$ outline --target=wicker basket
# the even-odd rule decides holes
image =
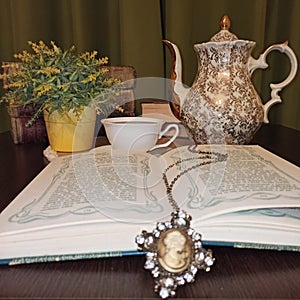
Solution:
[[[117,96],[117,103],[125,103],[121,107],[125,110],[122,112],[115,110],[109,117],[124,117],[126,116],[131,117],[135,116],[135,105],[134,92],[136,75],[136,71],[134,67],[130,66],[109,66],[106,67],[109,71],[111,77],[119,79],[124,85],[123,89],[119,96]]]
[[[11,124],[11,132],[13,141],[15,144],[26,143],[36,143],[47,142],[47,136],[45,124],[44,120],[42,116],[33,123],[32,126],[27,126],[28,121],[29,121],[36,111],[36,109],[31,105],[27,105],[25,106],[8,106],[8,112],[10,116]]]
[[[9,105],[7,109],[10,116],[11,124],[11,132],[13,141],[15,144],[24,143],[38,143],[47,141],[47,136],[45,124],[44,120],[42,116],[33,123],[32,126],[26,126],[28,122],[34,114],[36,112],[36,108],[32,105],[21,106],[15,105]],[[17,62],[13,64],[10,62],[2,62],[3,73],[9,73],[14,71],[18,66]],[[3,80],[4,87],[6,84],[5,80]],[[7,66],[9,63],[9,68],[4,66]]]

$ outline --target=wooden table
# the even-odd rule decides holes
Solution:
[[[142,268],[145,260],[144,256],[125,257],[100,259],[11,266],[0,266],[0,299],[145,299],[158,299],[157,294],[153,292],[153,279],[150,273]],[[199,271],[196,282],[177,289],[177,299],[230,298],[261,298],[275,299],[300,298],[300,252],[293,252],[241,249],[221,247],[212,247],[216,258],[216,263],[211,272],[207,273]],[[0,138],[0,212],[47,164],[42,154],[45,145],[28,144],[24,145],[13,145],[9,133],[1,133]],[[300,132],[277,125],[267,125],[262,127],[253,140],[253,144],[258,144],[292,162],[300,167]]]

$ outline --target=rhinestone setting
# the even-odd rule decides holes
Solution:
[[[138,246],[138,250],[146,252],[146,261],[143,267],[151,272],[155,282],[153,291],[157,292],[162,299],[175,296],[177,287],[185,284],[194,282],[198,270],[204,270],[208,272],[214,263],[215,259],[212,254],[212,250],[207,250],[202,247],[201,234],[190,228],[191,216],[182,210],[171,213],[171,221],[162,222],[158,222],[155,229],[151,232],[143,230],[141,234],[137,235],[135,241]],[[177,258],[176,263],[174,262],[172,252]],[[184,241],[179,248],[180,240]],[[170,258],[167,258],[169,254]]]

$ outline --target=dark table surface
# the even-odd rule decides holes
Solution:
[[[153,279],[150,272],[144,270],[144,256],[123,257],[34,264],[11,266],[0,266],[0,299],[155,299],[159,298],[153,290]],[[221,299],[243,298],[278,299],[300,299],[300,252],[294,252],[228,248],[224,247],[211,247],[217,260],[211,272],[207,273],[199,271],[195,283],[177,288],[177,299],[201,299],[206,298]],[[0,212],[4,209],[14,198],[47,164],[42,152],[46,145],[32,144],[17,145],[13,144],[9,133],[0,133]],[[264,125],[253,139],[252,144],[258,144],[300,167],[300,132],[278,125]]]

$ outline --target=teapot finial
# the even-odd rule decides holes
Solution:
[[[221,19],[219,25],[220,23],[220,28],[221,30],[210,39],[210,41],[215,42],[223,42],[234,41],[238,39],[236,35],[235,35],[230,32],[229,31],[231,24],[231,22],[228,16],[226,15],[224,15]]]
[[[226,15],[225,15],[221,18],[220,23],[220,29],[223,30],[229,30],[231,25],[231,22],[228,16]]]

